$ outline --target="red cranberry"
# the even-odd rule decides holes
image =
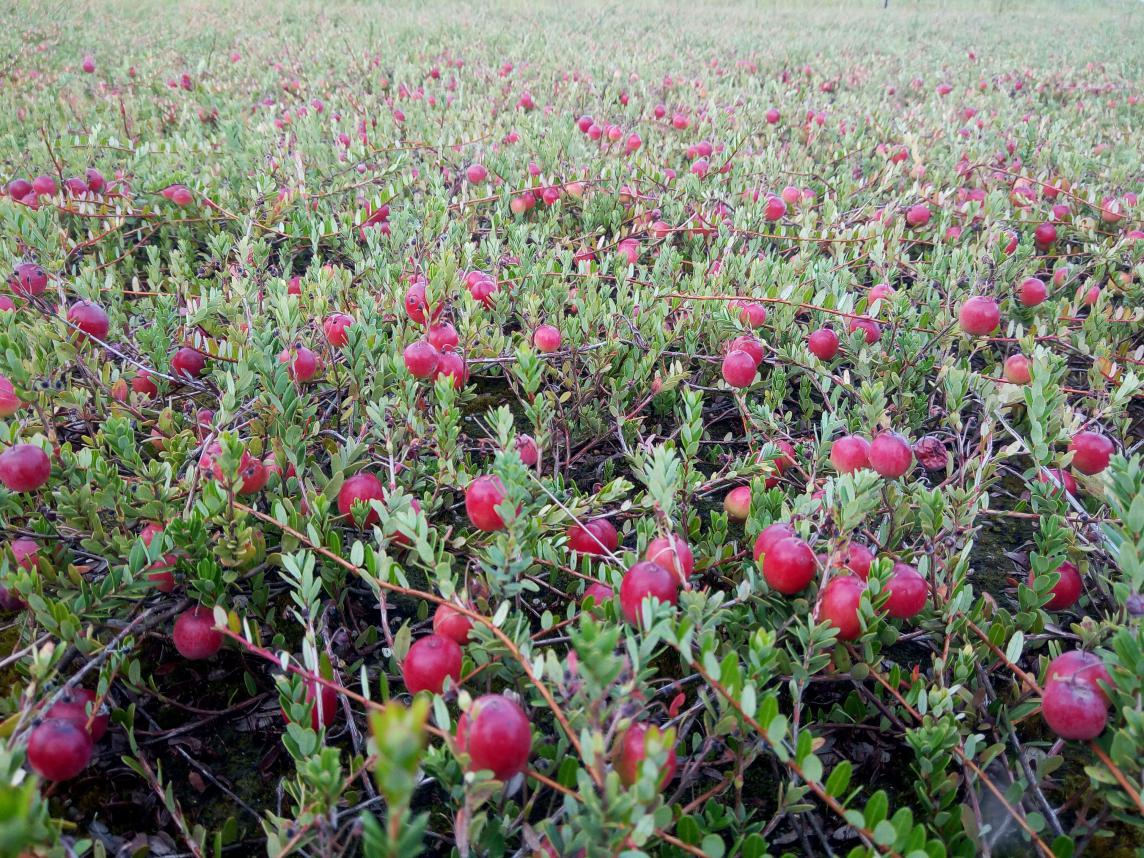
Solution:
[[[435,634],[451,639],[460,645],[466,644],[469,640],[472,623],[468,617],[447,604],[440,604],[436,609],[433,620],[433,629]]]
[[[729,345],[728,352],[731,353],[738,351],[744,352],[749,355],[756,367],[761,363],[764,355],[763,345],[758,339],[750,335],[740,335],[732,340]]]
[[[931,217],[931,213],[929,207],[923,204],[918,204],[908,208],[905,217],[907,225],[913,228],[919,228],[925,226],[929,221]]]
[[[1051,484],[1050,495],[1056,496],[1060,493],[1062,485],[1067,494],[1075,496],[1078,490],[1077,480],[1069,473],[1061,469],[1043,469],[1038,476],[1038,482]]]
[[[1020,285],[1018,291],[1018,297],[1021,304],[1027,307],[1033,307],[1038,305],[1045,301],[1047,297],[1047,291],[1046,284],[1038,278],[1031,277],[1025,279]]]
[[[842,553],[840,559],[842,564],[864,582],[868,577],[875,555],[867,546],[852,541]]]
[[[93,740],[88,731],[70,720],[49,718],[34,728],[29,738],[27,749],[27,759],[32,768],[42,777],[50,781],[64,781],[76,777],[87,765],[93,752]]]
[[[7,418],[19,411],[23,404],[17,395],[13,383],[5,376],[0,373],[0,418]]]
[[[458,389],[463,388],[468,379],[468,370],[463,356],[453,350],[439,353],[437,366],[433,376],[434,382],[437,378],[444,377],[451,379],[453,388]]]
[[[1058,235],[1055,225],[1046,221],[1035,228],[1034,237],[1035,241],[1039,248],[1043,249],[1047,248],[1056,242]]]
[[[865,438],[855,435],[839,437],[832,444],[830,456],[831,462],[837,471],[842,474],[848,474],[870,466],[870,444]]]
[[[852,334],[857,331],[863,332],[865,342],[869,345],[877,342],[880,338],[881,328],[877,321],[873,319],[865,317],[852,317],[849,321],[849,332]]]
[[[640,765],[647,757],[646,738],[651,725],[644,723],[636,723],[631,726],[620,740],[615,764],[615,769],[624,785],[630,787],[637,781]],[[674,777],[677,767],[677,758],[675,749],[665,744],[663,748],[666,758],[660,771],[659,788],[663,789]]]
[[[323,331],[327,340],[332,347],[339,348],[345,346],[348,341],[348,330],[354,323],[353,317],[342,313],[333,313],[323,321]]]
[[[621,608],[628,622],[638,625],[641,615],[641,606],[645,597],[651,596],[663,603],[673,605],[677,604],[680,583],[678,575],[658,564],[646,560],[637,563],[628,569],[623,578],[620,590]]]
[[[337,719],[338,711],[336,690],[313,679],[305,679],[305,701],[310,707],[310,716],[311,728],[316,732],[323,727],[327,728],[333,725]],[[283,708],[282,712],[284,720],[289,724],[290,720],[289,713]]]
[[[431,634],[417,640],[410,648],[402,665],[402,676],[408,691],[413,695],[425,689],[435,694],[441,693],[446,677],[451,678],[455,686],[460,680],[462,664],[462,652],[458,643],[452,638],[437,634]]]
[[[659,565],[665,569],[676,572],[684,577],[688,577],[692,574],[694,566],[694,560],[692,552],[689,546],[683,538],[676,534],[669,539],[664,537],[657,537],[648,544],[645,554],[645,560]]]
[[[600,518],[582,524],[574,524],[568,531],[568,548],[577,553],[595,556],[602,556],[615,551],[619,543],[619,538],[615,527],[606,519]]]
[[[369,502],[373,500],[384,500],[384,492],[380,480],[373,474],[366,472],[361,472],[346,479],[339,490],[337,501],[339,513],[344,516],[350,515],[355,502],[360,501],[367,505],[368,511],[362,524],[367,527],[379,522],[380,518],[377,512]]]
[[[928,590],[926,581],[913,566],[903,563],[895,563],[890,577],[886,585],[889,596],[886,606],[889,615],[896,618],[906,619],[914,616],[924,608]]]
[[[416,341],[405,348],[403,355],[404,364],[408,372],[416,378],[425,379],[432,377],[437,369],[441,355],[430,343],[423,341]]]
[[[1050,590],[1051,597],[1044,607],[1048,610],[1055,611],[1065,610],[1073,606],[1079,599],[1083,588],[1082,579],[1078,568],[1070,562],[1065,561],[1056,570],[1060,577]],[[1030,570],[1027,582],[1030,587],[1034,587],[1035,573]]]
[[[479,697],[459,719],[456,738],[459,751],[469,754],[471,771],[490,770],[498,780],[505,781],[525,770],[531,750],[531,729],[527,716],[517,703],[501,695],[492,694]]]
[[[222,633],[214,629],[214,618],[212,609],[202,606],[195,606],[181,613],[176,620],[173,633],[173,640],[176,650],[184,657],[191,660],[207,659],[215,655],[223,645],[224,637]]]
[[[415,322],[425,323],[428,317],[428,306],[426,290],[427,284],[422,278],[414,281],[407,291],[404,300],[404,307],[409,318]],[[443,305],[438,304],[432,311],[432,317],[435,321],[443,309]]]
[[[84,688],[75,688],[48,709],[44,718],[67,720],[89,732],[93,742],[97,742],[105,735],[109,725],[110,715],[105,712],[101,714],[93,707],[98,697],[94,691]]]
[[[1056,679],[1046,683],[1041,700],[1041,713],[1052,731],[1063,739],[1075,739],[1083,741],[1094,739],[1101,734],[1108,723],[1108,702],[1089,683],[1074,679]]]
[[[763,575],[769,585],[776,590],[786,595],[793,595],[804,589],[814,577],[816,569],[816,558],[814,552],[807,543],[796,537],[789,537],[778,540],[766,550],[763,560]]]
[[[1107,437],[1097,432],[1085,430],[1076,434],[1070,442],[1069,451],[1073,453],[1072,466],[1077,470],[1087,475],[1094,475],[1102,472],[1108,467],[1111,457],[1115,451],[1115,446]]]
[[[796,537],[796,533],[790,525],[781,521],[767,526],[758,536],[754,546],[753,555],[756,562],[776,543],[783,539]]]
[[[197,378],[201,376],[206,366],[206,357],[196,349],[188,347],[182,347],[175,352],[171,359],[171,371],[176,377],[191,378]]]
[[[1000,323],[1000,312],[996,300],[987,296],[975,296],[968,299],[962,306],[959,312],[959,321],[962,331],[970,335],[979,336],[990,334],[997,329]]]
[[[560,348],[562,341],[562,336],[560,330],[554,326],[545,324],[537,327],[533,334],[533,344],[541,353],[551,353],[556,351]]]
[[[1087,683],[1108,703],[1110,699],[1101,682],[1111,688],[1114,684],[1111,675],[1098,655],[1082,650],[1074,650],[1063,653],[1051,662],[1046,674],[1045,684],[1060,680],[1068,680]]]
[[[279,361],[283,363],[289,363],[289,373],[296,382],[305,382],[310,380],[319,372],[321,364],[318,355],[305,346],[295,346],[294,348],[283,350],[279,355]]]
[[[109,319],[107,314],[101,306],[90,301],[82,300],[75,303],[68,309],[67,320],[81,332],[81,339],[89,336],[101,340],[106,340],[109,328]]]
[[[614,592],[612,588],[600,582],[594,582],[586,588],[582,597],[581,602],[591,597],[596,605],[600,605],[614,597]]]
[[[51,464],[48,456],[41,448],[30,444],[16,444],[0,454],[0,481],[9,491],[21,493],[34,491],[42,486],[48,481],[51,471]]]
[[[451,323],[445,322],[431,325],[428,330],[427,337],[428,342],[440,352],[455,350],[459,344],[459,336],[455,328]]]
[[[9,281],[10,287],[15,294],[25,297],[33,297],[41,295],[46,291],[48,278],[46,273],[42,267],[34,263],[26,262],[17,265]]]
[[[730,352],[724,357],[722,365],[722,375],[724,379],[732,388],[745,388],[751,385],[757,373],[757,364],[750,354],[741,350],[735,350]]]
[[[496,507],[506,500],[505,488],[500,478],[494,475],[484,475],[474,479],[467,488],[465,494],[465,508],[471,523],[480,530],[489,532],[501,530],[506,526]]]
[[[743,302],[740,306],[740,321],[745,324],[755,328],[763,326],[767,318],[767,311],[765,305],[755,302]]]
[[[808,348],[819,360],[830,361],[839,353],[839,339],[837,335],[831,328],[823,327],[812,332],[808,339]]]
[[[17,565],[24,570],[31,570],[37,567],[39,545],[35,539],[28,537],[19,537],[11,542],[9,547]]]
[[[870,466],[882,476],[888,479],[896,479],[907,473],[912,465],[913,453],[909,442],[898,433],[886,431],[876,436],[869,446],[868,457]]]
[[[858,608],[862,601],[862,591],[866,589],[866,583],[856,575],[842,575],[828,581],[818,598],[818,618],[833,625],[838,631],[838,640],[852,641],[862,634],[862,624],[858,616]]]

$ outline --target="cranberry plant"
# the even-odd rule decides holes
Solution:
[[[542,856],[1077,855],[1144,844],[1144,253],[1140,12],[1127,1],[1100,8],[898,4],[793,11],[731,3],[708,9],[431,4],[414,9],[309,3],[180,7],[106,0],[93,5],[5,11],[0,266],[0,585],[4,683],[0,714],[0,855]]]

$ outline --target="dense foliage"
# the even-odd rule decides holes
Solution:
[[[530,4],[172,3],[102,0],[85,4],[15,3],[2,12],[0,264],[13,273],[0,293],[0,561],[4,686],[0,707],[0,855],[606,856],[1128,854],[1144,844],[1144,383],[1144,172],[1141,167],[1143,7],[1136,3],[865,3],[792,10],[766,4]]]

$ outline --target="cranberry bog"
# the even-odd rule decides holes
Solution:
[[[0,268],[0,856],[727,856],[1133,856],[1144,847],[1144,173],[1144,6],[1137,2],[826,3],[807,9],[740,0],[720,4],[219,2],[12,3],[0,13]]]

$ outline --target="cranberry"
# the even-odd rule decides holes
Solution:
[[[1061,469],[1043,469],[1038,476],[1038,482],[1051,484],[1050,495],[1059,495],[1062,486],[1067,494],[1076,495],[1078,488],[1077,480],[1069,473]]]
[[[949,457],[948,452],[940,439],[929,434],[916,442],[913,451],[914,455],[924,468],[931,471],[945,470]]]
[[[1023,306],[1030,307],[1036,306],[1044,302],[1047,297],[1047,291],[1046,284],[1038,278],[1032,277],[1025,279],[1020,285],[1018,291],[1018,299]]]
[[[149,398],[156,396],[159,392],[159,388],[151,378],[151,373],[145,369],[140,369],[138,373],[131,379],[131,387],[133,391]]]
[[[1073,453],[1072,466],[1077,470],[1087,475],[1094,475],[1103,471],[1108,467],[1111,457],[1115,451],[1112,441],[1100,433],[1086,430],[1078,433],[1071,440],[1069,450]]]
[[[1100,735],[1107,725],[1107,701],[1088,683],[1073,679],[1058,679],[1049,682],[1044,686],[1042,698],[1042,714],[1047,725],[1061,738],[1076,740],[1091,740]]]
[[[36,540],[29,537],[19,537],[11,542],[9,546],[14,559],[19,567],[25,570],[33,570],[37,567],[39,545]]]
[[[405,294],[404,305],[407,314],[413,322],[426,323],[428,306],[426,290],[427,284],[422,278],[414,281]],[[432,311],[432,317],[435,321],[443,309],[442,305],[438,304]]]
[[[928,206],[921,204],[917,204],[907,209],[905,218],[907,225],[913,228],[919,228],[927,225],[931,217],[931,212]]]
[[[1044,607],[1048,610],[1055,611],[1066,610],[1076,603],[1080,597],[1083,588],[1082,579],[1077,567],[1070,562],[1064,562],[1056,570],[1060,577],[1050,590],[1051,597]],[[1031,588],[1034,584],[1035,573],[1030,569],[1027,583]]]
[[[763,565],[763,575],[769,585],[776,590],[786,595],[792,595],[804,589],[814,577],[816,569],[816,558],[814,552],[807,543],[796,537],[787,537],[777,541],[764,552]]]
[[[530,435],[522,434],[517,436],[514,442],[514,448],[519,456],[523,464],[528,467],[535,467],[539,460],[539,450],[535,440]]]
[[[472,623],[468,617],[449,605],[441,603],[436,609],[433,620],[433,629],[435,634],[451,639],[460,645],[466,644],[469,640]]]
[[[868,457],[870,466],[883,477],[890,479],[897,479],[909,471],[913,460],[913,453],[909,442],[898,433],[887,431],[876,436],[869,446]]]
[[[755,328],[763,326],[767,318],[767,312],[766,307],[762,304],[754,302],[743,302],[740,306],[740,321],[745,324]]]
[[[733,350],[724,357],[722,365],[722,375],[724,379],[732,388],[745,388],[751,385],[757,373],[757,364],[750,354],[742,350]]]
[[[1029,359],[1021,354],[1014,354],[1005,359],[1003,370],[1003,375],[1006,381],[1020,385],[1028,384],[1031,380],[1031,367]]]
[[[1000,312],[996,300],[988,296],[973,296],[964,303],[959,312],[959,321],[962,331],[971,335],[978,336],[990,334],[997,329],[1000,323]]]
[[[451,323],[445,322],[431,325],[428,330],[427,337],[428,342],[440,352],[455,350],[459,344],[459,336],[455,328]]]
[[[33,191],[32,184],[25,179],[15,179],[7,185],[6,192],[13,199],[18,201],[21,200]]]
[[[1045,222],[1036,227],[1034,234],[1034,239],[1039,248],[1045,249],[1055,243],[1058,237],[1057,230],[1053,223]]]
[[[849,320],[849,332],[852,334],[857,331],[862,331],[867,345],[877,342],[880,338],[881,328],[876,320],[865,317],[854,317]]]
[[[762,343],[755,337],[750,335],[740,335],[732,340],[729,345],[728,352],[732,353],[737,350],[747,353],[753,361],[756,367],[761,363],[764,355],[764,351]]]
[[[19,411],[23,404],[17,395],[13,383],[5,376],[0,373],[0,418],[7,418]]]
[[[600,582],[595,582],[587,586],[582,597],[581,601],[591,597],[596,605],[600,605],[614,597],[614,592],[611,587]]]
[[[505,781],[525,770],[531,750],[531,729],[527,716],[517,703],[502,695],[492,694],[479,697],[459,719],[456,737],[458,749],[470,756],[470,768],[475,771],[490,770],[498,780]]]
[[[462,652],[458,643],[452,638],[437,634],[431,634],[417,640],[410,648],[402,665],[402,676],[408,690],[413,695],[425,689],[435,694],[441,693],[446,677],[451,678],[455,686],[460,680],[462,664]]]
[[[94,691],[84,688],[74,688],[45,712],[45,718],[67,720],[89,732],[93,742],[97,742],[105,735],[109,725],[110,716],[106,713],[98,714],[94,706],[98,696]]]
[[[201,376],[206,366],[206,359],[202,352],[190,347],[182,347],[175,352],[171,359],[171,371],[176,377],[191,378],[197,378]]]
[[[48,481],[51,471],[51,465],[48,455],[39,447],[28,444],[16,444],[0,454],[0,481],[8,490],[19,493],[35,491]]]
[[[403,353],[404,364],[409,373],[418,379],[426,379],[432,377],[436,371],[441,355],[430,343],[423,341],[417,341],[406,347]]]
[[[103,175],[96,168],[88,168],[85,173],[85,180],[87,188],[90,192],[98,194],[104,190],[106,182]]]
[[[474,163],[469,166],[466,171],[466,176],[469,182],[473,184],[479,184],[484,182],[488,176],[488,170],[482,164]]]
[[[726,496],[724,500],[724,508],[729,519],[739,522],[745,522],[749,516],[751,501],[751,486],[739,486],[732,489]]]
[[[616,529],[608,519],[600,518],[582,524],[574,524],[568,531],[568,548],[577,553],[595,556],[602,556],[615,551],[619,543],[619,537]]]
[[[889,596],[886,606],[889,615],[896,618],[907,619],[919,613],[924,607],[928,591],[926,580],[920,575],[914,567],[904,563],[895,563],[886,585]]]
[[[224,641],[224,635],[215,629],[213,610],[202,606],[195,606],[181,613],[176,620],[173,633],[174,646],[181,655],[190,660],[198,660],[210,658],[218,652]]]
[[[545,324],[537,327],[533,334],[533,344],[541,353],[551,353],[556,351],[560,348],[562,341],[562,336],[560,330],[554,326]]]
[[[54,195],[57,191],[57,185],[55,179],[47,175],[41,175],[32,180],[32,188],[35,194],[42,196],[49,196]]]
[[[63,781],[76,777],[87,765],[93,752],[93,740],[87,730],[70,720],[53,718],[44,721],[32,730],[27,747],[27,759],[32,768],[46,780]]]
[[[106,339],[109,328],[109,319],[107,314],[101,306],[93,302],[82,300],[74,303],[69,309],[67,315],[67,320],[81,332],[81,339],[89,336],[101,340]]]
[[[645,597],[651,596],[663,603],[673,605],[677,604],[680,585],[679,577],[671,571],[655,563],[646,560],[637,563],[628,569],[623,578],[620,590],[621,607],[628,622],[638,625],[641,614],[641,606]]]
[[[305,382],[310,380],[319,372],[321,364],[318,355],[305,346],[296,346],[291,349],[283,350],[279,355],[280,362],[289,364],[289,373],[296,382]]]
[[[856,575],[844,575],[830,579],[819,596],[818,615],[820,620],[829,622],[838,629],[839,640],[854,640],[861,635],[861,625],[859,617],[859,609],[862,593],[865,588],[864,580]]]
[[[455,390],[463,388],[468,379],[468,372],[464,357],[455,351],[440,352],[437,367],[433,375],[434,380],[444,377],[450,379]]]
[[[851,571],[860,579],[864,581],[868,578],[869,572],[875,555],[868,547],[859,543],[850,542],[839,558],[843,566]]]
[[[329,727],[336,721],[338,713],[337,698],[337,693],[335,689],[311,679],[305,679],[305,701],[310,707],[310,716],[311,728],[316,732],[323,727]],[[285,722],[290,723],[290,714],[284,708],[282,712]]]
[[[345,346],[348,341],[348,330],[354,323],[353,317],[343,313],[334,313],[327,317],[322,324],[324,335],[332,347],[339,348]]]
[[[1113,686],[1112,677],[1100,657],[1084,650],[1074,650],[1063,653],[1051,662],[1046,674],[1045,685],[1057,680],[1070,680],[1087,683],[1107,702],[1111,699],[1100,683],[1103,683],[1109,687]]]
[[[26,262],[17,265],[9,281],[10,287],[15,294],[26,297],[33,297],[41,295],[46,291],[48,278],[46,273],[42,267],[34,263]]]
[[[779,522],[767,526],[759,535],[756,540],[753,552],[754,559],[757,563],[761,556],[765,554],[774,544],[783,539],[796,537],[796,533],[789,524]]]
[[[780,196],[771,195],[767,197],[764,209],[764,216],[766,220],[774,222],[782,219],[787,214],[787,206]]]
[[[839,339],[837,335],[831,328],[824,327],[818,329],[811,333],[808,339],[808,347],[811,353],[821,360],[830,362],[839,352]]]
[[[694,559],[693,554],[689,546],[683,538],[676,534],[669,539],[664,537],[657,537],[648,544],[645,554],[645,560],[657,564],[666,569],[686,577],[692,574],[694,566]]]
[[[506,526],[497,508],[506,498],[505,488],[500,478],[494,475],[484,475],[474,479],[467,488],[465,494],[465,508],[471,523],[480,530],[489,532],[501,530]]]
[[[831,462],[837,471],[842,474],[848,474],[870,466],[870,444],[865,438],[855,435],[849,435],[836,439],[832,444],[830,456]]]
[[[636,723],[631,726],[620,739],[614,765],[622,783],[629,788],[637,781],[641,763],[647,758],[646,738],[651,725],[644,723]],[[677,767],[677,756],[674,748],[664,743],[663,748],[666,758],[660,771],[659,788],[663,789],[674,777]]]
[[[368,511],[361,525],[368,526],[378,523],[380,518],[377,512],[369,502],[373,500],[381,500],[385,497],[382,484],[376,476],[367,472],[361,472],[346,479],[339,490],[337,501],[339,513],[344,516],[350,515],[355,502],[360,501],[368,505]]]

